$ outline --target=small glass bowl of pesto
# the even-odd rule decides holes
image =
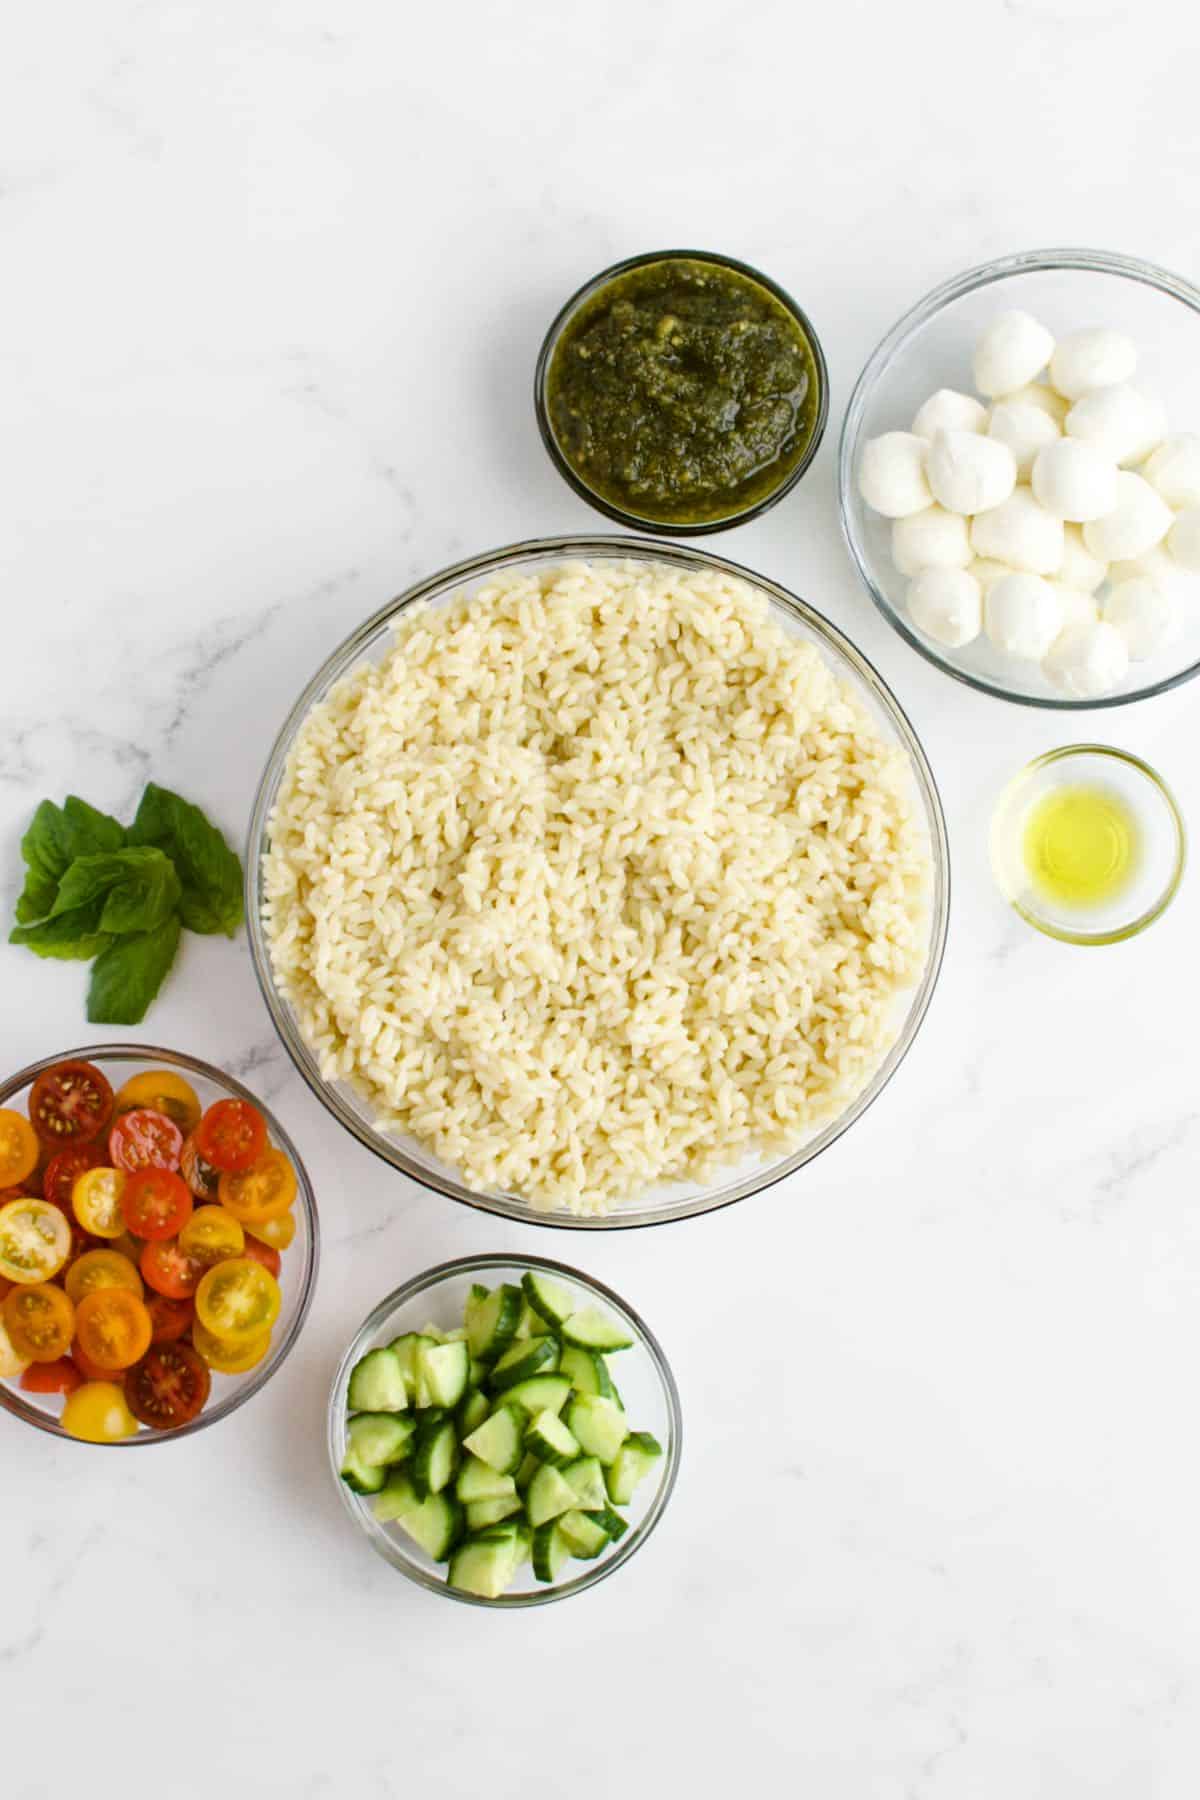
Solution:
[[[744,523],[777,503],[802,477],[818,450],[828,415],[828,376],[823,351],[808,318],[791,297],[763,274],[733,259],[702,251],[670,250],[634,256],[600,273],[576,292],[553,321],[540,352],[535,377],[535,406],[541,436],[560,474],[581,497],[616,522],[670,536],[700,535]]]

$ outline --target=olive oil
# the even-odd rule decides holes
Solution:
[[[1029,880],[1042,897],[1069,907],[1093,908],[1117,897],[1128,884],[1136,870],[1139,848],[1137,821],[1124,800],[1110,789],[1099,785],[1074,785],[1053,789],[1033,805],[1024,827],[1024,858]]]

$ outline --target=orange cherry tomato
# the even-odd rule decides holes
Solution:
[[[85,1295],[76,1310],[75,1321],[78,1344],[92,1363],[110,1371],[125,1369],[139,1360],[151,1345],[152,1327],[149,1312],[141,1299],[126,1288],[104,1288]]]
[[[9,1108],[0,1108],[0,1187],[21,1186],[36,1170],[40,1154],[38,1139],[31,1124],[21,1113]]]
[[[196,1210],[179,1235],[178,1242],[181,1250],[208,1268],[224,1260],[241,1256],[244,1249],[245,1235],[242,1224],[221,1206],[205,1205]]]
[[[147,1286],[167,1298],[179,1300],[192,1298],[205,1268],[204,1264],[181,1249],[177,1241],[160,1241],[147,1244],[141,1252],[139,1267]]]
[[[123,1287],[142,1298],[144,1294],[143,1282],[137,1267],[124,1256],[109,1248],[105,1247],[88,1251],[78,1257],[66,1270],[64,1284],[68,1296],[76,1305],[89,1293],[108,1288]]]
[[[46,1200],[68,1212],[72,1212],[72,1197],[74,1185],[79,1176],[100,1164],[101,1152],[98,1145],[83,1145],[57,1152],[49,1161],[42,1179],[42,1191]]]
[[[205,1112],[196,1131],[196,1144],[199,1154],[213,1167],[222,1172],[243,1172],[249,1170],[267,1147],[267,1129],[261,1113],[246,1100],[225,1099],[215,1103]]]
[[[83,1375],[71,1359],[64,1357],[52,1362],[32,1362],[21,1375],[19,1385],[25,1391],[42,1394],[62,1393],[69,1394],[82,1384]]]
[[[127,1406],[122,1387],[108,1378],[89,1381],[67,1397],[60,1423],[68,1434],[83,1441],[98,1443],[111,1443],[135,1435],[139,1425]]]
[[[281,1257],[279,1251],[263,1243],[248,1233],[246,1238],[244,1256],[261,1264],[277,1281],[281,1271]]]
[[[247,1234],[256,1238],[262,1243],[278,1251],[287,1251],[294,1239],[298,1228],[294,1212],[288,1212],[278,1218],[268,1220],[258,1224],[246,1226]]]
[[[72,1210],[80,1226],[93,1236],[109,1239],[119,1238],[126,1228],[121,1202],[127,1177],[122,1170],[109,1166],[98,1166],[86,1171],[76,1179],[72,1192]]]
[[[187,1424],[200,1413],[209,1395],[211,1379],[208,1368],[192,1347],[181,1343],[155,1345],[126,1375],[124,1385],[126,1401],[134,1417],[152,1429],[169,1430]]]
[[[70,1348],[74,1332],[75,1308],[63,1290],[47,1283],[13,1288],[3,1303],[3,1318],[10,1342],[18,1355],[36,1362],[55,1362]]]
[[[85,1381],[110,1381],[114,1372],[91,1361],[76,1340],[73,1345],[70,1354],[70,1359],[78,1369]]]
[[[163,1113],[143,1108],[130,1111],[117,1118],[109,1134],[109,1155],[113,1164],[128,1173],[147,1167],[157,1167],[172,1170],[178,1169],[183,1145],[183,1134],[177,1124]]]
[[[202,1108],[194,1088],[180,1075],[170,1070],[152,1070],[135,1075],[125,1082],[116,1095],[115,1110],[118,1116],[129,1111],[144,1109],[164,1114],[176,1124],[185,1136],[192,1131],[200,1120]]]
[[[157,1293],[151,1293],[145,1300],[151,1318],[152,1330],[152,1343],[157,1344],[177,1341],[187,1335],[194,1321],[194,1303],[189,1299],[172,1299]]]
[[[268,1146],[250,1170],[242,1172],[223,1172],[219,1178],[220,1203],[246,1226],[254,1226],[282,1216],[291,1208],[297,1193],[296,1175],[288,1158],[277,1148]]]
[[[112,1115],[113,1095],[109,1082],[98,1068],[84,1061],[67,1061],[50,1067],[37,1077],[31,1090],[28,1105],[30,1122],[38,1137],[56,1150],[91,1142],[105,1129]]]
[[[151,1167],[135,1170],[127,1178],[121,1201],[122,1214],[129,1229],[141,1238],[156,1241],[175,1237],[190,1219],[193,1208],[193,1198],[183,1179],[176,1173],[162,1168]]]
[[[16,1284],[33,1284],[50,1280],[67,1262],[72,1250],[72,1227],[65,1213],[44,1200],[28,1197],[10,1201],[0,1208],[0,1275]]]
[[[242,1257],[223,1261],[207,1271],[197,1289],[195,1298],[197,1322],[230,1349],[243,1349],[270,1329],[279,1315],[282,1297],[278,1284],[266,1269],[256,1261]]]
[[[196,1320],[193,1326],[193,1346],[214,1372],[229,1375],[244,1373],[261,1362],[268,1352],[271,1344],[271,1330],[266,1330],[243,1345],[232,1345],[217,1337]]]

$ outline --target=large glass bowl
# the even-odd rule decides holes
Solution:
[[[474,1207],[526,1222],[584,1229],[623,1228],[660,1223],[710,1211],[764,1189],[807,1163],[840,1136],[880,1093],[908,1051],[927,1010],[940,969],[949,919],[949,854],[943,810],[931,770],[913,728],[886,684],[857,648],[815,610],[777,584],[733,562],[692,549],[618,537],[562,537],[514,545],[447,568],[407,591],[371,617],[335,651],[302,692],[277,738],[257,794],[250,823],[246,859],[248,929],[254,965],[270,1014],[293,1061],[318,1098],[359,1141],[394,1167],[429,1188]],[[572,558],[620,562],[631,558],[693,570],[719,570],[745,579],[768,595],[774,617],[784,629],[815,645],[840,679],[848,684],[888,738],[903,749],[911,773],[916,815],[925,825],[931,869],[926,957],[918,982],[899,999],[894,1042],[869,1082],[842,1112],[789,1154],[732,1167],[708,1184],[678,1183],[659,1188],[602,1216],[581,1216],[539,1209],[511,1193],[471,1191],[457,1173],[412,1139],[390,1136],[375,1125],[366,1101],[345,1083],[326,1081],[290,1007],[276,989],[262,916],[262,859],[269,842],[269,815],[297,734],[310,710],[346,672],[364,659],[379,660],[389,651],[393,626],[405,610],[421,601],[439,604],[506,569],[520,572]]]
[[[607,1287],[567,1265],[533,1256],[516,1261],[499,1254],[451,1260],[424,1272],[382,1300],[363,1323],[341,1361],[331,1393],[328,1423],[328,1446],[333,1475],[348,1512],[374,1548],[391,1565],[423,1587],[457,1601],[497,1609],[518,1609],[552,1602],[580,1593],[619,1569],[644,1544],[660,1520],[676,1483],[681,1453],[682,1423],[679,1393],[662,1347],[636,1312]],[[611,1363],[631,1429],[652,1433],[664,1451],[653,1476],[640,1483],[629,1506],[622,1509],[630,1524],[627,1533],[596,1561],[567,1563],[568,1579],[551,1585],[538,1580],[527,1563],[506,1593],[492,1600],[447,1586],[444,1567],[432,1561],[397,1524],[381,1524],[372,1513],[370,1497],[354,1494],[339,1477],[346,1446],[348,1382],[353,1367],[365,1353],[429,1322],[447,1330],[460,1324],[471,1283],[519,1285],[525,1270],[541,1271],[579,1290],[583,1301],[615,1316],[633,1339],[632,1348],[613,1355]]]
[[[893,326],[870,357],[851,396],[840,441],[838,483],[842,525],[853,559],[878,609],[906,641],[932,664],[978,691],[1032,706],[1068,711],[1117,706],[1165,692],[1200,672],[1200,606],[1183,589],[1184,628],[1176,643],[1152,659],[1132,664],[1121,687],[1098,699],[1069,699],[1056,690],[1035,663],[1018,661],[998,651],[982,636],[960,650],[948,649],[923,635],[910,621],[905,602],[907,580],[890,561],[890,522],[876,514],[858,493],[857,474],[864,445],[886,431],[907,430],[921,402],[942,386],[970,392],[972,353],[977,337],[996,314],[1013,308],[1029,311],[1057,335],[1097,325],[1128,333],[1140,348],[1137,379],[1166,403],[1170,432],[1200,432],[1200,290],[1165,269],[1105,251],[1052,249],[1012,255],[963,273],[931,292]]]
[[[289,1355],[303,1327],[314,1294],[319,1260],[319,1229],[314,1195],[307,1172],[292,1139],[262,1100],[233,1077],[192,1056],[151,1045],[130,1043],[100,1043],[66,1050],[25,1067],[0,1086],[0,1106],[24,1109],[32,1083],[42,1071],[68,1059],[92,1062],[106,1075],[114,1090],[139,1071],[165,1067],[179,1071],[191,1084],[204,1108],[223,1098],[240,1098],[256,1106],[266,1122],[271,1141],[287,1154],[296,1172],[298,1192],[293,1208],[297,1226],[295,1239],[282,1255],[279,1281],[283,1299],[267,1356],[251,1370],[237,1376],[213,1373],[210,1400],[193,1422],[168,1431],[140,1427],[136,1434],[98,1447],[128,1450],[177,1440],[214,1426],[244,1405],[267,1384]],[[81,1442],[64,1431],[59,1421],[63,1396],[25,1393],[16,1380],[0,1382],[0,1409],[69,1443]]]

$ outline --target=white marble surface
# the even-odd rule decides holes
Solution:
[[[326,1259],[309,1329],[276,1383],[222,1430],[137,1458],[56,1446],[0,1418],[0,1710],[5,1794],[382,1796],[570,1791],[575,1800],[740,1788],[855,1800],[1190,1800],[1200,1788],[1200,1461],[1193,1399],[1200,1356],[1195,884],[1142,942],[1095,954],[1041,942],[1003,909],[986,872],[985,821],[998,784],[1029,754],[1073,735],[1054,719],[976,698],[928,669],[890,633],[857,587],[834,524],[834,441],[851,380],[884,326],[933,282],[992,253],[1061,240],[1137,251],[1199,278],[1195,9],[1104,0],[927,0],[913,9],[686,0],[402,7],[393,0],[241,0],[239,5],[75,1],[13,18],[0,71],[0,609],[0,770],[6,913],[19,833],[36,799],[70,790],[126,812],[148,774],[201,799],[239,835],[268,746],[290,700],[334,643],[409,579],[485,546],[599,523],[548,467],[528,404],[532,362],[547,319],[578,281],[620,254],[680,241],[731,249],[796,292],[824,335],[836,391],[828,442],[796,498],[715,546],[784,580],[844,625],[893,682],[928,744],[950,815],[957,897],[944,979],[925,1030],[893,1087],[847,1138],[790,1186],[690,1226],[583,1239],[492,1223],[406,1185],[342,1135],[289,1069],[255,990],[244,945],[194,940],[143,1033],[248,1071],[296,1133],[320,1190]],[[473,1247],[574,1255],[648,1313],[676,1365],[688,1425],[683,1476],[666,1522],[639,1562],[586,1598],[530,1616],[488,1617],[410,1590],[349,1533],[323,1459],[323,1406],[336,1354],[370,1303],[412,1270]],[[99,1036],[83,1023],[84,972],[2,949],[0,967],[8,1064]],[[1093,732],[1159,762],[1200,826],[1200,688],[1099,719]]]

